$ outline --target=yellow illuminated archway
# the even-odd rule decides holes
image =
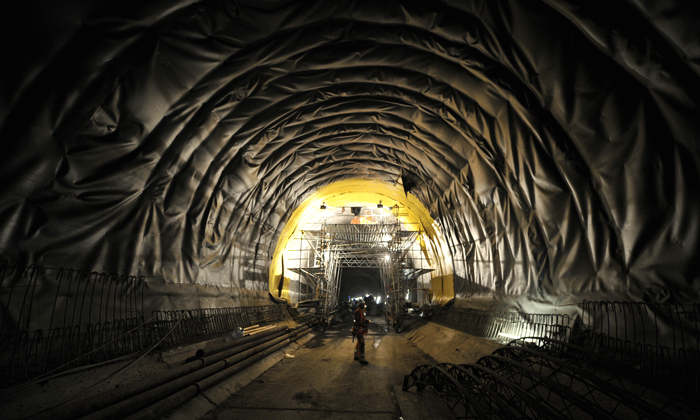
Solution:
[[[299,228],[318,213],[320,206],[324,203],[328,206],[336,207],[343,206],[347,203],[377,203],[381,200],[384,206],[391,207],[398,205],[401,209],[399,220],[402,224],[415,227],[421,232],[420,239],[421,248],[434,270],[432,280],[432,299],[439,301],[445,301],[454,297],[454,292],[451,263],[447,263],[444,257],[444,245],[440,231],[428,210],[414,195],[405,193],[401,185],[394,185],[372,180],[360,179],[350,179],[336,182],[321,188],[307,198],[293,213],[281,233],[270,265],[269,276],[269,290],[277,290],[282,280],[282,298],[289,299],[289,279],[286,268],[282,274],[282,258],[286,251],[292,238],[296,235]]]

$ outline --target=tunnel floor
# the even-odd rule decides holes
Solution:
[[[350,332],[352,321],[331,326],[325,332],[318,332],[290,358],[283,359],[247,386],[233,395],[217,409],[207,414],[203,419],[214,420],[235,418],[274,419],[356,419],[360,417],[370,420],[389,419],[453,419],[454,417],[441,400],[427,392],[421,394],[399,395],[404,377],[420,364],[436,364],[434,359],[409,342],[406,334],[398,334],[387,328],[383,317],[370,317],[370,331],[366,338],[366,358],[370,363],[365,366],[353,360],[354,346]],[[406,397],[412,397],[413,403],[407,402]]]

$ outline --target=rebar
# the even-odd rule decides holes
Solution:
[[[634,418],[639,419],[696,419],[700,414],[700,407],[694,402],[681,400],[675,396],[649,384],[639,384],[635,375],[628,376],[629,371],[614,368],[606,358],[591,354],[586,355],[587,350],[554,340],[541,340],[542,344],[536,344],[534,339],[521,339],[508,346],[503,347],[471,364],[458,365],[445,363],[434,366],[420,365],[404,378],[403,389],[407,390],[414,386],[419,390],[430,389],[444,400],[457,418],[472,419],[557,419],[561,418],[592,419]]]
[[[688,394],[697,396],[699,391],[700,363],[698,319],[700,315],[700,307],[696,304],[691,305],[632,302],[597,302],[585,301],[582,306],[583,318],[583,330],[580,338],[582,347],[611,359],[619,363],[632,366]]]
[[[25,268],[10,265],[5,261],[0,261],[0,306],[2,310],[0,322],[0,389],[33,378],[134,355],[161,341],[160,348],[165,349],[206,340],[224,335],[236,329],[289,318],[289,314],[283,305],[249,307],[196,309],[173,311],[153,311],[150,318],[144,317],[144,277],[130,276],[61,268],[55,269],[32,266]],[[35,300],[40,295],[44,302],[48,293],[53,306],[38,309]],[[164,336],[172,328],[172,333]]]
[[[457,308],[453,307],[442,313],[433,316],[432,320],[460,331],[473,335],[505,344],[518,337],[525,336],[535,336],[560,339],[566,341],[570,340],[573,322],[570,316],[563,314],[531,314],[519,312],[486,311],[469,308]]]

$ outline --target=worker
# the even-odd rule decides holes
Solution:
[[[357,342],[355,350],[354,360],[358,360],[361,364],[368,364],[368,362],[365,358],[365,341],[364,336],[367,334],[369,321],[366,317],[365,312],[365,304],[361,299],[358,304],[358,308],[355,312],[355,317],[352,331],[353,339],[357,337]]]

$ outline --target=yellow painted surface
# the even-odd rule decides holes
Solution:
[[[432,289],[432,297],[436,303],[443,304],[445,303],[454,297],[454,288],[453,275],[452,273],[440,276],[435,276],[431,279]]]
[[[281,299],[289,300],[289,293],[290,277],[285,276],[283,280],[283,287],[281,296],[279,296],[279,284],[282,275],[278,274],[274,276],[274,280],[270,284],[270,291],[273,296],[283,298]]]
[[[310,196],[295,210],[283,229],[274,252],[269,271],[269,289],[276,297],[282,270],[281,259],[295,238],[299,237],[298,231],[303,228],[308,222],[317,220],[320,207],[323,203],[330,207],[341,207],[351,203],[355,205],[359,203],[368,206],[374,206],[381,201],[385,208],[399,205],[399,221],[410,230],[421,231],[420,244],[427,260],[436,270],[436,274],[445,280],[441,282],[441,291],[439,296],[433,293],[435,298],[441,297],[451,289],[454,297],[454,288],[451,283],[453,275],[445,276],[443,259],[439,252],[442,247],[435,242],[441,242],[441,235],[427,208],[412,194],[405,194],[401,185],[393,185],[368,179],[350,179],[336,182],[318,190]],[[287,270],[285,268],[282,298],[289,299],[289,280]],[[449,281],[449,287],[442,286]]]

